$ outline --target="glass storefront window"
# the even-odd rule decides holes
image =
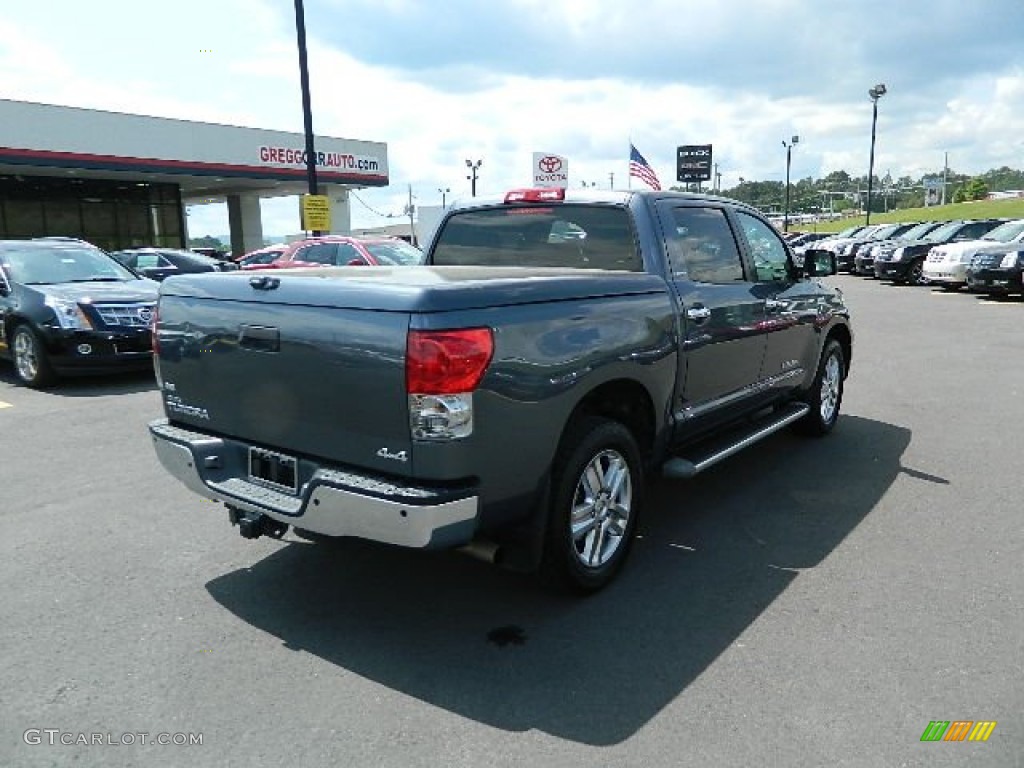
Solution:
[[[79,201],[75,199],[50,199],[43,202],[46,231],[48,235],[76,237],[80,237],[81,227],[82,222]]]
[[[177,185],[88,179],[0,175],[0,239],[15,239],[57,235],[81,238],[107,250],[150,245],[179,248],[185,246],[181,221],[181,199]]]
[[[6,236],[13,238],[24,238],[37,236],[45,230],[44,224],[42,200],[7,199],[4,203],[4,220],[7,231]]]

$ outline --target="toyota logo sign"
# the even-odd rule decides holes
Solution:
[[[562,161],[560,157],[554,156],[546,156],[539,160],[538,165],[541,171],[545,173],[554,173],[562,169]]]
[[[569,164],[567,158],[550,152],[533,152],[533,187],[538,188],[560,188],[564,189],[568,187],[568,180]]]

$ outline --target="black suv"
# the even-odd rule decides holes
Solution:
[[[968,288],[972,291],[997,295],[1020,294],[1024,297],[1024,249],[1007,253],[983,253],[976,255],[966,272]]]
[[[53,383],[59,375],[129,369],[143,369],[152,366],[150,325],[158,295],[158,284],[132,273],[103,251],[88,243],[67,239],[48,238],[36,240],[0,240],[0,357],[12,359],[18,380],[31,387],[42,387]]]
[[[112,252],[110,255],[123,265],[144,276],[157,281],[161,281],[173,275],[194,273],[238,270],[238,264],[221,261],[213,257],[196,252],[169,248],[138,248]]]
[[[919,222],[905,222],[885,226],[873,232],[870,236],[853,240],[846,250],[846,259],[853,262],[850,268],[851,273],[859,275],[874,277],[874,258],[871,248],[876,243],[901,237],[915,227]]]
[[[880,257],[876,258],[874,266],[876,277],[893,281],[898,284],[907,283],[916,285],[927,282],[927,278],[923,275],[923,266],[928,253],[933,247],[950,243],[977,239],[1002,223],[1004,219],[983,219],[977,220],[948,222],[934,229],[919,240],[902,244],[887,254],[884,261]]]

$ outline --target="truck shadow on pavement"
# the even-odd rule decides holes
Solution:
[[[901,458],[911,439],[909,429],[844,415],[833,436],[817,442],[781,433],[687,482],[656,481],[649,489],[647,513],[629,563],[617,582],[597,595],[580,600],[550,593],[531,578],[502,571],[455,553],[419,553],[355,541],[313,544],[296,541],[249,568],[226,574],[206,584],[213,599],[248,623],[282,639],[286,648],[305,651],[396,691],[487,725],[515,732],[533,729],[588,745],[612,745],[631,737],[696,680],[804,570],[819,565],[877,504],[902,471]],[[946,482],[914,468],[915,479]]]

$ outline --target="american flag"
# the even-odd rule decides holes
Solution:
[[[661,191],[661,185],[654,170],[645,159],[631,143],[630,145],[630,152],[629,175],[640,179],[655,190]]]

